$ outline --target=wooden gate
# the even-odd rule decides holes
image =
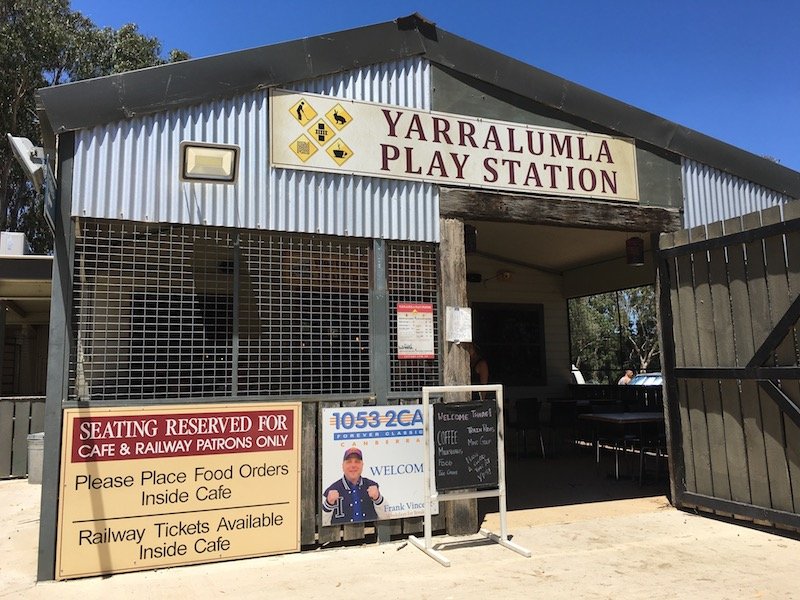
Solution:
[[[34,397],[0,397],[0,479],[15,477],[25,477],[28,473],[28,443],[27,436],[31,433],[44,432],[44,418],[45,396],[36,396]]]
[[[673,501],[677,507],[691,507],[748,520],[796,529],[800,526],[800,323],[800,201],[737,218],[661,236],[659,244],[659,297],[666,392],[665,407],[669,435]]]

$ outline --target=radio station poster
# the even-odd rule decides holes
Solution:
[[[56,579],[63,579],[300,551],[300,403],[249,403],[70,409],[64,411],[56,569]]]
[[[322,485],[320,503],[324,525],[337,525],[349,523],[420,516],[424,514],[424,459],[425,445],[421,405],[400,405],[329,408],[322,411]],[[438,514],[438,507],[434,505],[431,513]]]
[[[398,302],[397,307],[397,359],[435,359],[434,334],[433,303]]]

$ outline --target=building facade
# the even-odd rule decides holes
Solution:
[[[492,357],[494,378],[506,386],[509,398],[563,395],[571,377],[566,298],[655,283],[653,252],[660,234],[800,198],[800,174],[466,41],[414,15],[397,21],[320,37],[39,90],[45,140],[57,150],[58,205],[48,377],[45,490],[58,498],[62,410],[70,408],[285,401],[302,403],[301,543],[305,546],[366,536],[364,526],[322,527],[317,502],[303,500],[320,489],[318,433],[324,407],[414,403],[423,386],[470,382],[466,350],[447,334],[446,307],[472,307],[474,334]],[[185,144],[236,149],[235,176],[232,182],[194,181],[184,173]],[[431,348],[417,357],[401,350],[402,308],[410,303],[431,308]],[[56,504],[43,504],[39,578],[51,579],[57,519]],[[474,510],[466,505],[441,516],[441,524],[456,532],[473,529]],[[625,242],[639,236],[645,244],[645,267],[626,267]],[[378,538],[415,530],[420,525],[398,521],[378,527]]]

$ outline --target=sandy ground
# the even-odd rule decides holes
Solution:
[[[240,598],[312,598],[354,597],[456,599],[488,595],[500,598],[599,598],[616,599],[709,598],[795,598],[800,597],[799,540],[676,510],[661,496],[511,511],[508,518],[508,529],[516,543],[533,551],[528,559],[476,535],[461,538],[437,537],[433,540],[453,565],[445,568],[406,541],[314,551],[304,553],[59,582],[35,583],[40,486],[29,485],[26,480],[0,481],[0,502],[3,524],[0,542],[0,598],[207,598],[221,596]],[[497,513],[487,513],[483,526],[499,532]]]

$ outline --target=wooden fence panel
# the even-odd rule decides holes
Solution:
[[[747,459],[742,418],[740,393],[736,379],[723,379],[719,383],[720,403],[719,409],[721,414],[727,475],[729,480],[730,499],[747,504],[751,503],[748,472],[741,466],[747,464]],[[735,343],[731,310],[726,254],[724,248],[716,248],[709,251],[710,259],[709,279],[714,317],[713,321],[717,359],[716,366],[727,366],[735,364]],[[718,238],[724,233],[722,222],[708,226],[709,238]]]
[[[31,401],[15,401],[14,406],[14,429],[12,445],[12,456],[11,475],[17,477],[23,477],[27,475],[28,469],[27,448],[28,444],[27,439],[30,425]]]
[[[792,419],[784,419],[787,461],[789,466],[790,478],[792,485],[794,512],[800,513],[800,427]],[[800,297],[800,232],[790,232],[786,237],[785,251],[786,255],[788,285],[791,299]],[[796,324],[786,341],[790,348],[787,352],[786,363],[792,365],[796,363],[800,341],[800,335]],[[796,405],[800,406],[800,381],[787,382],[782,386],[785,392]],[[800,201],[784,205],[784,220],[800,218]]]
[[[789,476],[784,448],[782,415],[779,407],[760,387],[756,385],[757,404],[761,411],[761,435],[763,440],[765,459],[767,466],[766,488],[769,494],[768,504],[763,505],[784,510],[791,496],[789,488]],[[764,253],[764,244],[760,239],[747,244],[747,274],[754,347],[759,348],[773,329],[770,320],[770,301]],[[745,229],[758,229],[761,225],[761,213],[753,213],[742,218]],[[741,357],[742,362],[747,363],[753,355]]]
[[[730,488],[719,382],[714,379],[704,379],[699,382],[704,404],[698,409],[704,411],[707,429],[709,452],[709,464],[712,490],[715,496],[730,499]],[[699,367],[718,367],[715,318],[710,279],[712,267],[709,260],[711,256],[705,252],[697,252],[693,256],[696,313],[698,333]],[[707,232],[703,231],[703,236],[697,236],[698,239],[707,239]]]
[[[671,284],[670,295],[673,308],[673,331],[676,366],[682,367],[686,366],[685,347],[685,333],[693,316],[687,316],[681,301],[686,294],[687,274],[690,278],[690,258],[677,258],[672,261],[673,277]],[[692,491],[697,490],[693,454],[692,431],[690,426],[689,409],[687,400],[689,396],[686,380],[681,380],[677,385],[678,395],[676,399],[680,422],[681,444],[684,450],[683,455],[685,482],[686,489]],[[677,246],[689,242],[688,230],[674,233],[674,242]]]
[[[320,544],[339,542],[342,538],[342,526],[322,526],[322,518],[321,509],[317,500],[323,485],[322,480],[321,467],[317,469],[317,488],[313,494],[314,502],[314,509],[317,521],[318,539]],[[323,410],[327,408],[341,407],[341,403],[320,402],[318,405],[318,413],[316,417],[317,423],[317,431],[321,433],[322,427],[322,418]],[[315,439],[315,445],[316,465],[322,466],[322,446],[319,442],[319,433]]]
[[[691,452],[685,456],[687,465],[691,462],[695,478],[695,492],[708,495],[713,493],[707,425],[703,394],[702,381],[695,379],[690,379],[685,382],[685,397],[683,401],[686,406],[687,418],[686,425],[691,433]],[[698,366],[700,362],[698,326],[697,317],[697,305],[693,263],[697,260],[705,260],[705,258],[687,254],[678,258],[678,294],[680,305],[683,353],[686,366]],[[703,228],[695,228],[689,232],[689,242],[706,238]]]
[[[45,418],[45,405],[44,396],[39,400],[33,401],[31,406],[30,433],[37,433],[44,432]]]
[[[763,403],[762,414],[769,471],[771,499],[773,508],[792,513],[794,506],[789,469],[786,455],[785,418],[779,406],[766,394],[762,392]],[[765,284],[769,305],[770,318],[767,329],[767,336],[776,327],[791,305],[789,294],[783,236],[772,236],[764,239],[764,258]],[[770,354],[769,367],[778,364],[782,361],[791,360],[789,356],[794,344],[781,343],[775,352]],[[781,222],[780,207],[761,212],[761,224],[768,225]],[[788,380],[785,387],[791,385]],[[795,364],[793,359],[789,364]]]
[[[313,402],[307,402],[302,404],[301,417],[302,462],[301,471],[301,545],[312,545],[316,543],[318,498],[319,490],[316,459],[317,455],[317,419],[318,404]]]
[[[25,477],[28,473],[28,434],[40,432],[44,430],[44,397],[33,396],[17,397],[8,397],[0,399],[0,478],[17,477]]]
[[[667,382],[669,413],[677,413],[672,440],[676,454],[684,453],[685,481],[673,480],[678,505],[704,508],[722,514],[800,529],[800,362],[800,201],[684,232],[676,232],[671,239],[663,235],[659,244],[666,276],[661,278],[668,286],[673,336],[665,346]]]
[[[761,426],[758,386],[754,380],[742,380],[741,385],[741,399],[742,419],[747,455],[746,466],[750,484],[751,500],[755,505],[769,506],[769,490],[766,454]],[[734,365],[740,367],[746,366],[753,355],[755,350],[752,328],[752,320],[749,303],[753,300],[749,293],[747,264],[744,245],[739,244],[728,246],[730,293],[736,345],[735,350],[736,355]],[[733,233],[743,230],[741,219],[737,218],[723,222],[726,233]]]
[[[14,414],[14,401],[3,398],[0,402],[0,477],[6,478],[12,475],[12,458],[13,436]]]

